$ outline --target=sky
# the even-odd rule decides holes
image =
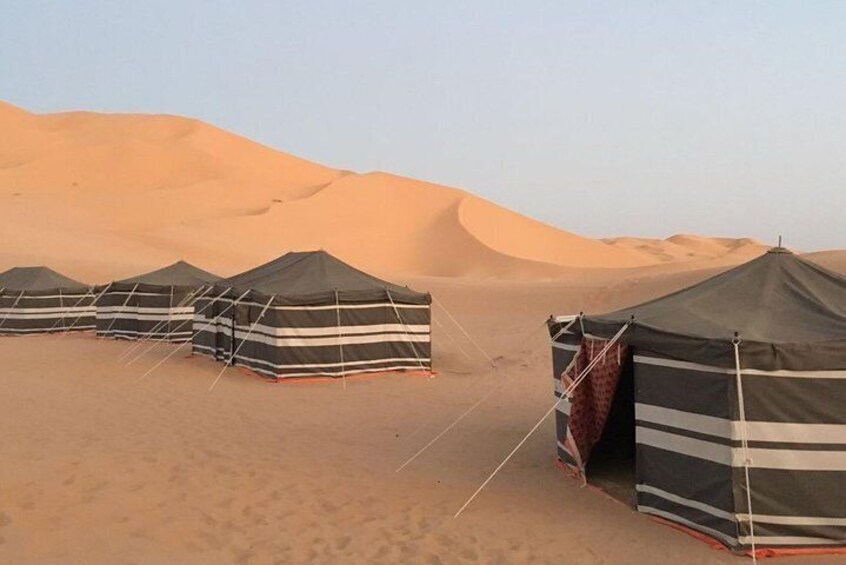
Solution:
[[[755,238],[773,244],[781,233],[789,246],[806,251],[846,246],[846,2],[706,1],[601,2],[403,1],[140,1],[0,2],[0,99],[36,112],[70,110],[167,113],[196,117],[284,151],[337,168],[362,172],[380,170],[459,187],[558,227],[592,237],[636,236],[665,237],[678,233]]]

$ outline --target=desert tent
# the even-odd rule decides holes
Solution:
[[[846,543],[846,279],[778,247],[762,256],[691,287],[644,304],[605,315],[550,320],[557,405],[558,456],[562,464],[584,477],[590,474],[589,456],[604,442],[629,445],[636,469],[635,487],[638,510],[703,533],[738,551],[788,552],[811,546],[832,547]],[[595,366],[585,374],[584,369],[595,359]],[[582,383],[573,380],[584,373]]]
[[[213,292],[198,300],[193,347],[195,352],[248,368],[264,376],[274,379],[323,375],[336,377],[365,372],[430,369],[430,295],[384,281],[356,269],[323,251],[310,252],[291,252],[268,263],[218,283]]]
[[[19,335],[54,332],[63,332],[68,330],[81,331],[94,329],[94,297],[90,287],[43,266],[15,267],[0,274],[0,334],[9,335]]]
[[[120,339],[163,339],[176,343],[190,341],[194,311],[194,301],[205,292],[210,292],[212,284],[221,278],[183,261],[179,261],[159,270],[114,282],[98,291],[102,293],[97,302],[96,324],[98,336]]]

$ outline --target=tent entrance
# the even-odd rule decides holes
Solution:
[[[609,414],[599,440],[592,449],[585,469],[588,482],[600,488],[613,497],[632,507],[636,506],[636,454],[635,431],[634,375],[632,355],[627,355],[616,389]]]

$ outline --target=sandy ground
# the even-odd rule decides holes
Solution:
[[[147,379],[138,382],[139,375],[174,349],[164,345],[128,368],[118,358],[129,345],[82,335],[0,339],[0,454],[0,563],[112,564],[211,563],[459,563],[694,564],[748,562],[655,522],[591,488],[584,488],[555,467],[553,424],[549,420],[458,520],[451,516],[552,403],[548,345],[541,322],[548,313],[578,311],[581,304],[610,305],[606,290],[569,283],[527,284],[414,279],[415,286],[430,289],[498,363],[494,370],[465,338],[453,344],[443,330],[459,335],[439,306],[434,309],[436,378],[394,374],[348,381],[345,391],[340,381],[266,384],[230,368],[214,392],[206,392],[221,365],[180,352]],[[612,293],[615,301],[640,300],[694,280],[696,276],[646,278]],[[493,386],[499,386],[488,401],[400,474],[394,469]],[[843,557],[779,558],[783,565],[843,563]]]

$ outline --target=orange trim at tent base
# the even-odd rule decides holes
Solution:
[[[266,384],[314,384],[321,383],[326,384],[335,381],[341,381],[342,377],[316,375],[312,377],[283,377],[275,379],[261,374],[247,367],[233,364],[232,368],[236,369],[244,375]],[[432,379],[438,375],[438,371],[424,371],[415,369],[405,371],[399,370],[362,373],[356,373],[346,376],[347,380],[361,381],[382,378],[390,374],[406,376],[412,378],[423,378]],[[217,362],[206,355],[199,355],[191,352],[184,356],[185,359],[203,359]]]
[[[769,558],[795,556],[828,555],[846,555],[846,547],[820,547],[767,548],[757,548],[754,556],[758,558]],[[731,551],[728,547],[718,540],[703,533],[673,521],[656,516],[645,514],[648,518],[656,522],[686,534],[705,543],[713,549],[723,551]],[[555,462],[557,467],[563,470],[570,476],[581,481],[581,477],[576,473],[564,462],[557,458]],[[599,487],[587,483],[586,486],[621,505],[631,509],[628,505],[610,495]],[[745,556],[752,557],[752,550],[738,554]]]
[[[268,384],[286,384],[290,385],[299,384],[311,384],[336,382],[343,377],[323,376],[316,375],[313,377],[283,377],[275,379],[262,375],[246,367],[240,366],[235,366],[239,371],[248,376],[256,379]],[[390,374],[402,375],[413,378],[434,378],[437,374],[436,372],[413,370],[415,371],[385,371],[379,372],[351,374],[346,377],[347,380],[361,381],[378,379]]]

